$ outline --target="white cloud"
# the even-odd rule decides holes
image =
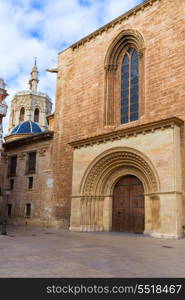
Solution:
[[[39,90],[45,92],[54,99],[55,95],[55,75],[46,73],[45,68],[56,66],[57,56],[58,52],[106,23],[130,9],[142,1],[142,0],[72,0],[0,0],[0,36],[1,40],[0,49],[0,77],[4,78],[7,84],[8,92],[10,95],[7,100],[10,109],[10,101],[15,93],[20,90],[24,90],[28,88],[29,74],[33,64],[33,57],[38,56],[38,65],[40,72],[40,77]],[[8,115],[4,121],[5,133],[7,133]]]

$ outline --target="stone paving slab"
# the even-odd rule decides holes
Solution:
[[[104,277],[108,278],[113,277],[137,277],[141,278],[152,277],[180,277],[185,278],[185,239],[174,240],[170,239],[158,239],[143,235],[108,232],[85,233],[77,232],[70,232],[66,230],[50,228],[42,228],[26,226],[8,226],[8,236],[0,235],[0,278],[9,277],[15,278],[19,277],[53,277],[51,278],[74,277],[97,278]]]

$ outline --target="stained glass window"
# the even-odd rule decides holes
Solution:
[[[138,52],[134,49],[133,48],[129,48],[127,52],[125,54],[122,65],[121,74],[121,122],[122,124],[137,120],[138,120],[139,116],[139,57]]]

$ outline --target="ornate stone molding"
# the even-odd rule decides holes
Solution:
[[[18,157],[20,160],[24,160],[26,157],[26,152],[21,152],[18,156]]]
[[[23,143],[26,145],[29,144],[36,143],[42,141],[48,140],[53,138],[54,132],[52,131],[46,131],[48,132],[43,132],[39,134],[30,136],[24,137],[14,140],[4,143],[3,146],[6,149],[12,149],[16,147],[22,147]]]
[[[47,147],[43,147],[39,149],[38,152],[40,156],[45,156],[46,152],[48,148]]]
[[[104,67],[106,71],[113,72],[111,71],[116,71],[118,66],[113,64],[109,64]]]
[[[4,162],[7,163],[8,161],[8,156],[6,152],[2,151],[1,153],[1,157]]]
[[[107,174],[110,178],[110,174],[115,172],[121,168],[129,168],[133,170],[137,170],[141,175],[144,179],[147,186],[147,190],[151,193],[157,192],[159,189],[159,180],[157,174],[154,169],[153,165],[149,162],[147,158],[143,157],[137,152],[134,151],[114,150],[108,154],[104,153],[102,158],[101,158],[96,162],[90,166],[86,172],[82,181],[81,188],[81,196],[95,196],[96,194],[100,195],[103,190],[102,186],[104,181],[104,177],[106,178]]]
[[[120,130],[113,131],[99,135],[75,141],[73,141],[69,143],[74,149],[84,147],[91,146],[95,144],[105,143],[106,142],[111,140],[112,141],[117,140],[123,138],[128,138],[131,136],[136,136],[139,134],[146,134],[150,132],[154,133],[156,129],[157,130],[165,130],[165,129],[170,127],[172,128],[176,125],[180,127],[185,122],[179,118],[175,117],[171,117],[173,118],[170,118],[144,124],[129,128],[124,128]]]

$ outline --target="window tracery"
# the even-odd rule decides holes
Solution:
[[[105,60],[105,95],[104,118],[104,126],[127,124],[126,123],[138,120],[144,113],[144,58],[143,54],[144,48],[144,41],[140,33],[135,30],[125,30],[119,34],[112,43],[109,48]]]

